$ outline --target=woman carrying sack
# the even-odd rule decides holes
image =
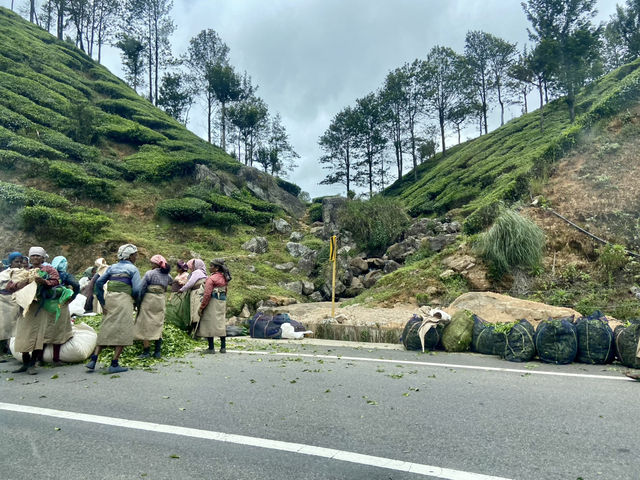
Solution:
[[[104,347],[111,346],[116,347],[111,364],[108,369],[109,373],[125,372],[129,369],[119,365],[119,358],[125,346],[133,345],[133,335],[134,321],[133,317],[134,303],[139,296],[141,284],[140,274],[134,264],[137,258],[137,246],[130,244],[124,244],[118,250],[118,263],[109,266],[106,271],[95,283],[96,295],[103,310],[103,316],[95,350],[85,367],[94,372],[99,354]],[[104,285],[108,281],[106,299],[104,292]]]
[[[187,283],[178,291],[181,293],[190,292],[190,330],[196,331],[200,318],[198,314],[198,310],[201,304],[202,295],[204,294],[204,286],[207,276],[205,263],[199,259],[191,259],[186,263],[191,273],[190,274]]]
[[[0,274],[0,363],[6,362],[8,358],[12,358],[10,354],[9,344],[9,340],[13,335],[17,321],[21,315],[21,310],[19,306],[12,297],[12,291],[7,290],[7,286],[11,279],[12,273],[16,272],[22,268],[22,261],[23,255],[19,252],[13,252],[8,255],[7,262],[8,268]]]
[[[28,278],[15,283],[11,281],[7,284],[6,289],[19,295],[23,294],[27,302],[32,301],[25,308],[23,315],[17,321],[15,335],[14,350],[22,353],[23,366],[11,373],[18,373],[25,372],[32,375],[37,373],[35,366],[37,361],[42,361],[45,331],[49,320],[54,321],[56,314],[44,308],[46,301],[53,296],[53,289],[59,286],[60,277],[56,269],[49,265],[44,264],[48,256],[45,250],[41,247],[32,247],[29,251],[29,259],[31,266],[28,272]],[[22,302],[13,295],[17,303]]]
[[[223,259],[213,259],[210,264],[211,275],[207,278],[204,288],[204,292],[198,312],[200,319],[196,333],[197,336],[207,338],[208,342],[208,349],[204,353],[211,354],[215,354],[214,345],[214,337],[218,335],[221,339],[221,344],[220,353],[226,353],[226,309],[227,287],[228,283],[231,279],[231,275]]]
[[[143,353],[137,358],[150,358],[150,340],[155,340],[154,358],[161,358],[162,333],[165,317],[166,293],[168,285],[172,283],[172,277],[168,274],[171,268],[164,257],[160,255],[155,255],[149,259],[154,269],[146,272],[142,280],[140,295],[140,304],[134,328],[134,340],[143,340]]]

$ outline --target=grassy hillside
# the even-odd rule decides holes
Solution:
[[[468,233],[477,232],[486,226],[484,213],[497,201],[514,201],[529,191],[530,179],[548,175],[549,167],[575,145],[581,133],[598,121],[620,112],[640,99],[640,60],[622,67],[589,86],[578,96],[576,110],[578,117],[574,124],[569,123],[568,112],[564,100],[559,99],[544,107],[544,129],[540,130],[540,113],[536,111],[512,120],[502,127],[488,134],[449,149],[446,156],[439,155],[418,167],[418,181],[412,171],[384,191],[385,195],[400,197],[412,215],[440,215],[450,212],[467,218],[465,228]]]
[[[4,250],[25,249],[35,243],[42,244],[52,253],[69,255],[72,270],[80,271],[102,255],[112,262],[118,245],[125,242],[136,243],[141,249],[141,268],[144,272],[146,258],[158,252],[174,259],[180,258],[225,256],[231,260],[232,269],[243,273],[234,276],[236,288],[231,297],[232,310],[240,310],[244,301],[254,301],[272,294],[287,294],[277,283],[298,279],[267,266],[257,268],[254,273],[245,271],[253,262],[239,246],[257,233],[266,233],[271,219],[292,212],[298,214],[305,209],[295,196],[297,187],[242,165],[220,149],[204,141],[139,95],[114,75],[70,44],[63,42],[4,8],[0,8],[0,208],[4,214],[0,232],[0,241]],[[271,256],[275,262],[291,260],[283,245],[273,244]]]

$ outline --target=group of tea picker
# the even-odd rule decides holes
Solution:
[[[95,349],[85,367],[91,372],[95,370],[100,352],[106,347],[113,347],[114,354],[107,372],[116,373],[128,371],[118,363],[124,347],[132,345],[135,340],[141,340],[143,344],[142,358],[161,357],[162,339],[166,302],[166,293],[169,289],[176,296],[190,295],[190,319],[193,335],[208,339],[208,348],[205,353],[214,354],[214,337],[221,337],[220,353],[226,353],[226,304],[227,286],[232,277],[223,259],[215,259],[210,262],[210,275],[201,259],[177,262],[178,274],[173,278],[170,274],[171,267],[161,254],[150,257],[151,268],[142,278],[136,264],[139,249],[131,243],[119,247],[117,254],[118,261],[110,266],[103,258],[96,259],[94,266],[87,269],[79,283],[67,270],[68,262],[64,256],[57,256],[48,264],[49,254],[40,246],[31,247],[27,256],[12,251],[4,261],[0,273],[0,362],[6,362],[10,353],[9,340],[14,337],[12,350],[21,354],[23,363],[14,373],[37,374],[36,366],[42,365],[44,348],[50,344],[53,348],[52,366],[61,366],[60,349],[73,336],[72,321],[69,305],[81,291],[86,296],[85,309],[103,314]],[[151,350],[151,341],[155,341],[153,354]]]

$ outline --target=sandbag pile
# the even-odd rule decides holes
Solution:
[[[524,319],[509,323],[491,323],[467,311],[461,311],[456,313],[444,328],[432,328],[421,340],[420,331],[427,319],[415,314],[405,325],[401,341],[407,350],[422,350],[424,340],[424,350],[433,350],[440,348],[453,352],[471,351],[483,354],[496,355],[510,362],[526,362],[532,360],[537,355],[542,362],[561,365],[576,362],[591,364],[609,364],[617,357],[624,366],[640,369],[640,330],[640,319],[632,320],[612,331],[608,320],[599,310],[588,316],[575,319],[574,317],[550,318],[539,323],[536,330],[528,320]]]
[[[568,364],[573,362],[577,355],[578,343],[576,328],[572,322],[574,318],[570,318],[550,319],[540,322],[535,334],[535,345],[538,356],[543,363],[560,364]]]
[[[576,360],[581,363],[594,364],[605,364],[610,363],[614,360],[615,354],[615,349],[613,340],[614,336],[611,328],[606,317],[601,312],[597,311],[590,316],[578,318],[575,323],[578,342],[578,348]]]

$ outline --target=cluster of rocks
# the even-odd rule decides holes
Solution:
[[[337,212],[346,199],[339,197],[323,199],[323,222],[316,222],[310,229],[311,234],[326,241],[333,235],[339,233],[339,247],[335,289],[336,297],[354,297],[376,284],[383,276],[400,268],[410,256],[425,250],[435,253],[456,242],[461,230],[461,225],[457,222],[443,222],[431,219],[418,219],[405,233],[402,240],[390,246],[382,257],[368,258],[363,254],[352,256],[357,248],[349,233],[340,230],[338,223]],[[300,243],[304,235],[300,232],[294,231],[289,223],[283,219],[279,218],[272,222],[273,231],[287,236],[286,250],[298,261],[272,265],[275,269],[295,275],[301,274],[312,278],[316,275],[320,275],[322,281],[300,280],[282,283],[282,287],[299,295],[305,295],[315,301],[331,298],[332,286],[332,271],[317,272],[318,262],[318,252]],[[476,259],[467,255],[455,255],[444,260],[442,265],[446,268],[442,278],[458,274],[464,276],[476,290],[485,290],[490,287],[484,269],[476,268]],[[263,237],[254,237],[242,246],[254,256],[268,252],[268,240]]]

